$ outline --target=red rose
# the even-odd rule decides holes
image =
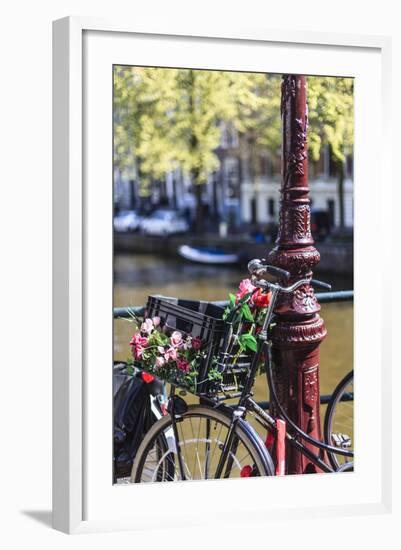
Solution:
[[[271,296],[271,292],[263,293],[261,289],[259,289],[253,296],[253,303],[256,307],[260,308],[264,308],[268,306],[270,301]]]
[[[193,349],[198,350],[201,348],[202,342],[200,338],[198,337],[194,337],[192,340],[192,345]]]
[[[188,362],[184,359],[177,359],[177,365],[178,369],[182,370],[183,372],[188,373],[190,369],[190,366]]]

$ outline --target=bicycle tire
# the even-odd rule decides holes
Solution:
[[[212,437],[200,438],[202,420],[209,421],[215,426],[220,425],[219,432],[216,436],[215,447],[209,456],[205,457],[204,477],[195,477],[196,471],[188,466],[185,455],[183,459],[188,472],[192,474],[188,479],[214,479],[207,474],[206,462],[210,459],[210,468],[213,469],[214,464],[213,459],[218,460],[217,448],[221,450],[225,438],[220,435],[224,427],[224,434],[230,425],[231,419],[228,413],[207,406],[199,405],[192,405],[182,416],[182,421],[177,424],[182,436],[184,430],[182,422],[189,421],[193,432],[193,419],[199,419],[199,430],[196,453],[200,475],[202,471],[198,446],[200,440],[206,446],[214,441]],[[263,442],[252,427],[245,420],[239,419],[235,429],[235,433],[237,445],[235,452],[240,448],[244,448],[247,453],[245,457],[249,461],[253,476],[267,476],[274,475],[274,466],[273,461]],[[146,435],[139,448],[133,464],[131,482],[135,483],[160,481],[155,479],[155,475],[160,478],[158,464],[150,479],[145,478],[147,459],[160,437],[165,440],[167,431],[172,430],[172,420],[169,414],[155,423]],[[174,465],[175,475],[168,479],[162,479],[161,481],[181,480],[176,453],[170,447],[169,456],[164,458]],[[234,477],[242,476],[242,469],[244,465],[240,462],[238,457],[233,455],[234,471],[230,470],[230,474],[234,472]],[[189,457],[191,451],[188,452],[189,443],[194,443],[194,438],[185,439],[179,436],[181,454],[187,453]]]
[[[324,421],[324,434],[325,442],[329,445],[333,445],[333,425],[335,421],[335,416],[338,411],[338,407],[341,402],[343,397],[347,393],[347,388],[353,387],[353,369],[341,380],[335,389],[327,406]],[[333,468],[341,471],[346,469],[344,465],[346,462],[341,463],[335,453],[328,453],[329,460]],[[352,390],[352,401],[353,399],[353,388]]]

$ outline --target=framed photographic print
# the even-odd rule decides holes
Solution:
[[[67,532],[155,528],[175,526],[207,524],[208,502],[221,503],[216,511],[222,523],[231,521],[233,509],[248,521],[260,521],[265,516],[295,518],[324,511],[330,515],[383,512],[389,507],[390,469],[385,451],[385,423],[390,362],[386,360],[380,300],[371,301],[371,250],[378,248],[387,223],[382,200],[388,176],[386,158],[390,42],[385,38],[265,31],[190,32],[172,28],[161,31],[85,18],[67,18],[54,22],[54,205],[54,527]],[[386,263],[374,266],[379,294]]]

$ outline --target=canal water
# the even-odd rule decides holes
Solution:
[[[212,301],[228,299],[228,292],[235,292],[240,281],[247,276],[246,265],[240,268],[209,266],[187,263],[174,258],[170,259],[151,255],[116,254],[114,262],[114,307],[134,306],[145,305],[148,295],[153,294]],[[320,380],[321,394],[330,394],[342,377],[353,368],[353,303],[322,304],[321,315],[324,319],[328,334],[321,345]],[[117,319],[114,323],[114,360],[126,360],[130,355],[129,343],[133,332],[133,325],[125,320]],[[352,290],[352,278],[316,273],[315,276],[332,284],[334,290]],[[269,399],[265,376],[259,376],[255,385],[255,399],[260,400]],[[354,419],[350,418],[350,432]]]

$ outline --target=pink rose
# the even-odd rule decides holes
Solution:
[[[139,346],[143,347],[147,346],[148,342],[148,339],[140,334],[141,333],[138,333],[134,334],[130,342],[130,345],[135,346]]]
[[[140,333],[136,333],[132,338],[129,344],[133,347],[132,351],[135,359],[141,359],[143,352],[145,348],[148,344],[148,340],[147,338],[142,336]]]
[[[149,319],[145,319],[145,320],[142,324],[140,330],[142,333],[149,334],[153,331],[154,328],[152,319],[147,318]]]
[[[160,325],[161,319],[159,316],[157,316],[152,319],[154,327],[156,327]]]
[[[192,339],[192,345],[193,349],[198,350],[201,348],[202,342],[200,338],[198,337],[196,337]]]
[[[178,331],[174,331],[171,336],[170,340],[172,345],[176,347],[179,346],[182,342],[182,334]]]
[[[178,359],[177,361],[177,365],[178,369],[179,369],[186,373],[189,371],[190,367],[188,361],[187,361],[184,359]]]
[[[158,356],[155,361],[156,367],[161,367],[165,364],[165,360],[164,357],[160,356]]]
[[[251,283],[250,279],[245,279],[243,280],[242,280],[239,286],[239,291],[236,295],[236,297],[237,301],[244,297],[246,294],[251,293],[255,290],[256,290],[256,287]]]
[[[175,348],[171,347],[165,352],[164,357],[166,361],[171,361],[169,360],[175,361],[177,358],[177,351]]]
[[[144,348],[140,346],[136,346],[133,351],[134,357],[136,359],[141,359],[143,354]]]

